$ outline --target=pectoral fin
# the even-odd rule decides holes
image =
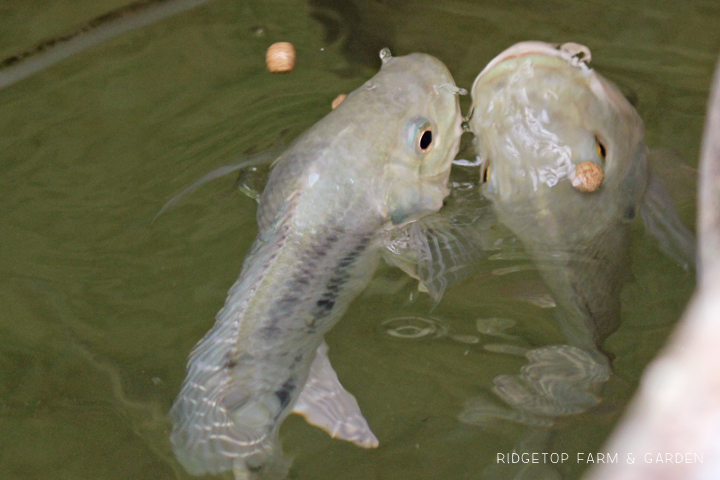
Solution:
[[[324,340],[316,352],[316,356],[311,366],[310,374],[303,390],[293,409],[293,413],[297,413],[305,417],[307,422],[328,432],[332,437],[351,442],[363,448],[375,448],[380,444],[362,414],[355,397],[344,389],[331,365],[327,355],[328,347]]]
[[[657,177],[651,174],[641,208],[641,215],[647,231],[657,239],[663,252],[686,269],[695,266],[696,256],[696,243],[694,235],[682,223],[675,209],[672,198]]]
[[[475,230],[472,225],[456,225],[451,221],[445,222],[441,217],[418,222],[411,225],[410,235],[412,248],[416,249],[418,261],[417,272],[422,284],[437,305],[448,286],[470,275],[474,263],[487,255],[487,251],[483,248],[479,230]]]
[[[180,200],[184,196],[191,193],[204,184],[216,179],[237,171],[263,165],[268,165],[276,159],[277,155],[273,153],[265,153],[240,163],[233,165],[228,165],[215,169],[194,182],[176,195],[164,205],[156,215],[153,220],[154,221],[166,211],[174,207]],[[259,197],[259,192],[256,192],[239,182],[238,186],[240,191],[257,201]]]
[[[400,268],[414,278],[420,280],[420,290],[426,289],[437,305],[448,286],[472,274],[478,260],[487,256],[491,252],[502,249],[504,238],[512,234],[500,226],[489,202],[477,194],[468,195],[458,194],[454,191],[448,205],[439,212],[428,216],[392,232],[386,243],[384,257],[389,264]]]

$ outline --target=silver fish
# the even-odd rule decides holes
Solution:
[[[698,282],[695,293],[668,345],[657,359],[646,369],[636,395],[624,418],[603,450],[617,454],[623,460],[617,464],[598,466],[586,475],[589,480],[713,479],[720,478],[719,436],[718,423],[720,416],[720,379],[717,366],[720,359],[718,319],[720,315],[720,62],[715,71],[713,84],[708,106],[700,160],[698,229],[699,243]]]
[[[493,392],[527,418],[564,416],[584,412],[602,402],[598,392],[611,376],[610,362],[601,350],[604,340],[619,327],[621,316],[620,294],[625,283],[633,277],[630,270],[631,223],[640,212],[648,230],[660,240],[660,248],[686,268],[694,263],[694,236],[682,225],[667,192],[649,170],[642,119],[616,86],[589,67],[590,49],[578,44],[551,45],[539,42],[522,42],[499,54],[477,77],[472,88],[473,110],[470,125],[480,161],[481,189],[492,202],[498,221],[510,228],[531,255],[555,302],[558,323],[569,344],[538,348],[524,353],[529,362],[518,375],[501,375],[494,379]],[[471,407],[482,415],[463,412],[461,419],[486,418],[487,412],[476,405]]]
[[[283,478],[290,464],[283,456],[278,438],[278,428],[302,395],[324,334],[339,320],[353,298],[366,286],[375,271],[385,231],[401,227],[439,209],[448,192],[447,181],[452,160],[457,151],[461,132],[457,89],[447,68],[435,58],[420,53],[394,58],[384,49],[382,70],[297,140],[277,160],[260,200],[257,215],[259,234],[212,330],[195,346],[189,358],[188,375],[170,413],[174,426],[171,439],[176,456],[189,472],[196,475],[233,470],[236,479]],[[331,398],[311,391],[306,399]],[[322,382],[309,383],[311,389],[322,388]],[[327,372],[321,363],[316,370]]]
[[[671,200],[660,183],[649,171],[642,119],[617,87],[588,66],[590,50],[579,44],[552,45],[540,42],[524,42],[513,46],[494,58],[475,80],[472,91],[473,109],[470,125],[482,163],[480,176],[485,194],[490,198],[501,222],[509,227],[521,240],[533,257],[554,297],[562,330],[572,345],[589,350],[599,348],[604,339],[618,327],[620,319],[620,292],[624,283],[630,279],[630,223],[640,212],[648,230],[660,240],[661,248],[685,267],[694,264],[694,237],[678,219]],[[590,191],[579,187],[581,171],[587,165],[602,176]]]

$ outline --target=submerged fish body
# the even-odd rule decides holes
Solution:
[[[720,385],[717,366],[720,362],[718,318],[720,314],[720,63],[717,63],[707,111],[700,156],[698,231],[699,245],[698,280],[697,288],[681,320],[661,353],[644,372],[637,392],[625,415],[606,444],[607,451],[616,452],[620,458],[633,458],[634,452],[671,452],[681,448],[693,452],[694,461],[671,461],[660,453],[650,453],[651,462],[618,462],[617,464],[598,466],[588,473],[587,480],[600,480],[708,479],[720,477],[717,452],[718,436],[717,418],[720,414],[720,397],[717,392]]]
[[[193,350],[189,359],[187,377],[171,411],[174,426],[171,439],[176,456],[189,472],[195,475],[233,470],[237,478],[283,478],[290,463],[283,458],[278,439],[279,426],[303,393],[316,352],[323,355],[322,338],[369,281],[378,263],[382,233],[438,210],[448,192],[446,185],[452,159],[456,155],[461,131],[457,89],[444,64],[424,53],[394,58],[385,54],[381,71],[297,140],[277,160],[258,206],[258,236],[214,326]],[[312,370],[324,370],[322,361]]]
[[[481,398],[469,403],[459,419],[467,423],[483,425],[493,419],[506,419],[534,426],[554,423],[553,417],[580,414],[600,404],[602,387],[611,377],[610,361],[602,350],[603,341],[618,328],[621,318],[620,294],[625,283],[632,278],[630,267],[631,223],[640,213],[648,231],[660,240],[661,250],[687,267],[694,262],[694,238],[681,223],[665,189],[649,171],[642,119],[617,88],[589,67],[590,50],[579,44],[566,44],[559,47],[539,42],[524,42],[511,47],[490,62],[473,83],[473,113],[470,122],[481,163],[480,177],[483,192],[491,200],[499,221],[513,231],[530,254],[555,301],[558,324],[568,343],[525,351],[528,362],[517,375],[500,375],[494,379],[492,391],[513,409],[508,411],[494,407]],[[594,183],[581,176],[588,171],[601,173]]]
[[[474,109],[470,124],[482,162],[481,178],[485,194],[492,200],[499,219],[517,235],[532,255],[555,299],[561,328],[572,345],[590,350],[600,347],[602,341],[620,325],[620,292],[624,283],[630,279],[630,222],[642,211],[644,219],[672,219],[665,232],[650,228],[652,233],[664,238],[688,265],[694,257],[692,236],[680,223],[662,187],[649,173],[643,121],[617,87],[589,67],[590,50],[576,43],[558,47],[540,42],[523,42],[510,48],[491,61],[475,80],[472,91]],[[593,191],[580,191],[574,186],[582,163],[605,173],[601,185]]]

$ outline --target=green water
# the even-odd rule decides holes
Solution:
[[[696,166],[710,77],[720,45],[720,5],[716,2],[536,2],[402,1],[371,2],[217,1],[94,48],[0,92],[0,479],[151,479],[188,478],[170,451],[168,411],[184,377],[186,357],[192,346],[211,327],[255,234],[255,202],[233,192],[233,177],[206,185],[153,223],[153,217],[168,198],[215,167],[236,162],[242,154],[279,149],[327,113],[333,98],[362,84],[380,65],[375,56],[380,46],[390,46],[396,55],[423,50],[445,61],[460,86],[467,87],[490,59],[513,42],[530,39],[587,44],[593,51],[593,65],[633,98],[646,123],[649,146],[674,150],[692,166]],[[527,270],[505,275],[480,274],[453,287],[436,309],[401,272],[385,267],[327,338],[332,361],[344,386],[354,393],[381,446],[371,452],[333,439],[292,415],[281,430],[285,451],[295,456],[290,479],[450,479],[511,478],[515,471],[496,464],[496,454],[514,449],[534,452],[598,452],[645,366],[663,344],[693,289],[693,276],[666,259],[638,225],[633,246],[633,282],[623,290],[623,325],[605,344],[614,357],[615,380],[609,384],[605,408],[560,421],[551,431],[508,424],[493,429],[461,424],[457,418],[467,399],[490,394],[494,376],[517,373],[524,359],[483,350],[490,337],[470,345],[445,337],[412,341],[389,337],[380,324],[394,317],[412,315],[439,317],[453,333],[476,335],[475,318],[502,317],[517,321],[511,332],[533,347],[563,342],[551,312],[517,299],[515,294],[538,290],[537,272]],[[6,56],[121,4],[117,1],[29,2],[10,0],[0,6],[0,56]],[[299,54],[295,71],[285,76],[265,72],[264,51],[274,41],[293,41]],[[694,205],[685,188],[677,188],[685,196],[679,212],[689,226],[694,222]],[[557,469],[565,478],[578,478],[586,465],[568,461]],[[488,260],[484,272],[518,263]]]

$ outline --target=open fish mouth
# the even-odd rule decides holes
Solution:
[[[580,193],[600,192],[606,176],[605,167],[606,148],[604,123],[594,120],[606,114],[604,106],[610,98],[601,79],[587,64],[593,58],[588,47],[575,43],[555,44],[531,41],[518,43],[497,55],[476,78],[472,89],[474,110],[469,120],[476,134],[484,132],[475,139],[488,145],[479,152],[484,159],[481,177],[482,183],[489,183],[488,192],[508,198],[517,196],[515,192],[536,192],[543,185],[554,187],[567,179],[569,184]],[[491,169],[495,169],[494,180],[489,176]],[[499,135],[504,141],[494,141]]]
[[[584,71],[589,71],[591,67],[587,66],[591,59],[591,52],[589,48],[583,45],[576,43],[553,44],[544,42],[534,41],[527,41],[518,43],[510,47],[492,59],[476,78],[473,85],[472,90],[474,90],[477,83],[489,72],[504,61],[525,56],[542,55],[563,59],[571,65],[576,67]]]

